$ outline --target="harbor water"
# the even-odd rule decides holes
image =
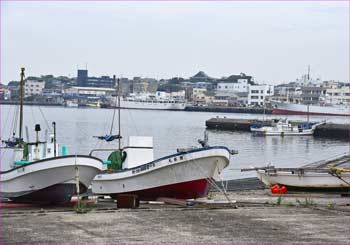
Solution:
[[[236,132],[209,130],[209,145],[224,145],[231,149],[237,150],[239,154],[232,156],[229,167],[225,169],[223,175],[223,179],[235,179],[256,176],[253,172],[240,172],[240,168],[246,168],[252,166],[265,166],[269,164],[281,167],[294,167],[329,158],[349,152],[349,143],[343,140],[316,138],[312,136],[295,137],[281,137],[277,136],[267,137],[255,136],[248,132]],[[202,112],[170,111],[140,110],[121,110],[121,124],[122,144],[126,146],[128,136],[153,136],[155,158],[175,153],[177,148],[185,148],[199,145],[197,139],[203,139],[205,128],[205,121],[213,117],[241,118],[248,119],[278,118],[282,116],[268,115]],[[93,137],[109,134],[111,129],[114,109],[109,109],[24,106],[24,127],[28,127],[30,141],[35,141],[34,124],[41,124],[40,140],[45,140],[45,130],[52,131],[51,123],[55,120],[57,129],[57,141],[61,146],[65,146],[68,154],[88,154],[92,149],[101,148],[117,148],[118,141],[108,143]],[[1,105],[1,140],[7,139],[11,136],[15,122],[13,118],[18,107],[13,105]],[[325,120],[336,123],[349,123],[349,117],[320,117],[312,116],[309,120],[316,121]],[[6,151],[1,151],[1,169],[5,170],[8,166],[4,166],[7,158]],[[112,129],[113,134],[118,134],[117,110]],[[305,120],[306,116],[287,116],[291,120]]]

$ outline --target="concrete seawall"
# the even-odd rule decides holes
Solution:
[[[24,105],[41,106],[62,106],[62,104],[60,103],[42,102],[26,101],[24,101]],[[18,105],[21,103],[18,101],[0,101],[0,105]]]
[[[267,120],[263,122],[259,122],[255,120],[249,119],[239,119],[217,118],[212,118],[206,121],[206,125],[207,129],[227,130],[234,131],[250,131],[250,127],[254,124],[259,123],[268,126],[272,124],[272,120]],[[350,124],[341,124],[327,123],[318,127],[317,127],[314,133],[314,136],[317,137],[334,138],[348,140],[350,141]],[[289,121],[293,124],[302,123],[304,122],[298,121]]]

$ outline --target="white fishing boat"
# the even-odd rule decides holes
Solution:
[[[108,195],[115,197],[119,194],[137,194],[140,199],[155,199],[159,197],[173,197],[186,199],[206,196],[214,180],[218,180],[223,169],[228,166],[230,157],[230,151],[225,147],[221,146],[211,147],[195,148],[187,150],[179,150],[177,153],[157,159],[153,159],[153,146],[151,137],[139,137],[133,136],[129,138],[129,145],[118,151],[113,152],[109,159],[113,159],[113,154],[124,155],[125,157],[124,161],[119,163],[122,167],[119,169],[112,169],[98,174],[94,179],[92,183],[92,192],[99,195]],[[124,157],[116,157],[120,160]]]
[[[259,179],[267,186],[270,187],[277,184],[285,186],[290,189],[310,189],[319,190],[350,189],[350,156],[347,155],[321,165],[315,166],[315,164],[307,165],[302,167],[290,168],[277,168],[273,166],[264,167],[260,168],[246,169],[242,171],[255,170]]]
[[[288,102],[272,101],[273,107],[272,115],[273,114],[282,115],[314,115],[335,116],[350,116],[350,106],[348,105],[309,105],[293,103]]]
[[[24,142],[22,138],[23,116],[23,102],[24,68],[22,68],[21,79],[21,92],[19,136],[15,138],[15,133],[13,133],[13,137],[8,140],[1,141],[4,145],[1,149],[2,156],[6,153],[12,157],[1,163],[0,182],[0,196],[14,201],[23,202],[58,203],[70,201],[72,196],[76,194],[78,189],[81,194],[86,191],[95,175],[102,169],[102,161],[97,158],[85,155],[66,155],[66,148],[62,146],[62,155],[59,157],[59,146],[56,142],[56,134],[55,123],[53,123],[54,133],[51,137],[49,142],[43,142],[39,141],[40,124],[35,125],[36,137],[36,142]]]
[[[315,188],[319,189],[350,188],[350,170],[346,171],[346,172],[329,169],[306,169],[298,168],[294,169],[284,168],[279,168],[277,169],[261,170],[257,170],[258,177],[264,184],[268,186],[272,186],[276,184],[283,185],[288,187],[301,188]]]
[[[108,158],[108,170],[100,173],[95,177],[92,183],[92,193],[99,195],[108,195],[115,199],[120,194],[136,194],[142,200],[153,200],[159,197],[170,197],[187,199],[206,196],[210,188],[211,184],[215,184],[224,168],[228,166],[230,158],[231,151],[225,147],[221,146],[208,147],[206,134],[204,141],[200,141],[202,148],[179,149],[175,154],[165,156],[158,159],[154,159],[153,152],[153,141],[152,137],[131,136],[127,146],[121,147],[120,138],[120,109],[119,112],[119,134],[112,137],[119,140],[119,145],[118,149],[112,149],[112,152]],[[98,151],[103,151],[103,149],[91,150],[91,155]],[[106,142],[111,137],[105,137]]]
[[[172,96],[164,92],[158,91],[154,94],[147,93],[135,94],[131,94],[127,97],[121,98],[120,101],[120,107],[126,109],[136,109],[159,110],[184,110],[186,106],[186,102],[184,98],[180,96]]]
[[[126,109],[137,109],[158,110],[184,110],[187,104],[183,101],[169,100],[155,100],[147,99],[141,100],[143,99],[136,99],[126,98],[122,100],[121,101],[120,107]]]
[[[273,106],[272,114],[285,115],[310,115],[333,116],[350,116],[350,103],[341,104],[337,104],[327,103],[326,100],[327,95],[320,95],[318,103],[306,104],[299,103],[295,103],[289,102],[272,100],[271,103]],[[309,65],[307,75],[305,75],[300,79],[294,82],[301,87],[307,87],[312,86],[320,87],[321,85],[319,78],[318,80],[311,79],[310,72],[310,67]],[[298,95],[302,97],[300,90]],[[348,93],[349,89],[345,92]]]
[[[41,142],[38,145],[34,144],[27,145],[32,152],[46,150],[43,154],[43,158],[35,159],[31,157],[14,161],[13,167],[9,170],[0,172],[0,194],[1,198],[6,198],[14,201],[21,202],[61,203],[70,201],[71,197],[77,194],[76,173],[79,177],[79,192],[84,193],[90,185],[92,180],[102,168],[102,160],[90,156],[78,155],[71,155],[55,156],[47,151],[53,150],[49,143]],[[14,151],[17,156],[23,154],[23,148],[15,148]]]
[[[271,126],[267,126],[253,125],[250,128],[251,132],[258,134],[269,136],[302,136],[313,135],[314,132],[317,126],[319,126],[325,123],[326,122],[316,123],[301,123],[296,125],[292,125],[287,119],[280,119],[275,123]]]
[[[75,108],[79,107],[79,105],[77,101],[70,100],[66,100],[63,105],[70,108]]]

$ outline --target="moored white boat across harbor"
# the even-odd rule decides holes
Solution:
[[[284,115],[313,115],[336,116],[350,116],[350,105],[344,105],[330,106],[322,105],[324,106],[318,105],[310,105],[300,104],[285,102],[276,101],[272,101],[272,105],[274,106],[272,112],[272,114]]]
[[[297,125],[293,125],[286,119],[279,119],[276,124],[275,122],[272,126],[267,126],[253,125],[250,127],[250,131],[256,134],[259,134],[269,136],[302,136],[313,135],[314,132],[316,128],[317,127],[325,123],[326,122],[314,123],[301,123]]]
[[[131,100],[127,98],[126,98],[120,101],[120,107],[126,109],[138,109],[157,110],[184,110],[187,104],[183,101],[169,100]]]

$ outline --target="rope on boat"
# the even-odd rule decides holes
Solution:
[[[13,107],[9,109],[7,114],[6,119],[3,125],[1,133],[2,132],[4,132],[6,127],[7,127],[7,125],[9,121],[10,116],[8,115],[12,114],[11,111],[11,109],[14,110],[17,108],[15,107]]]
[[[331,175],[338,178],[339,179],[345,183],[350,186],[350,183],[343,179],[340,175],[341,172],[350,172],[350,169],[339,168],[335,167],[330,167],[329,170],[330,170],[329,173]]]
[[[116,107],[114,107],[113,113],[111,126],[110,129],[110,135],[112,135],[113,128],[115,117],[115,115]]]
[[[38,106],[40,112],[43,118],[47,128],[50,132],[51,134],[52,130],[51,132],[51,127],[49,126],[48,121],[45,116],[43,112],[42,111],[40,106]]]
[[[341,168],[333,167],[329,167],[329,170],[334,171],[338,173],[339,172],[350,172],[350,169],[346,168]]]
[[[304,165],[301,167],[306,168],[315,166],[320,167],[324,167],[331,163],[335,161],[337,161],[342,158],[345,158],[349,156],[349,153],[345,152],[343,153],[342,153],[332,156],[328,158],[324,159],[314,162]]]
[[[31,105],[30,109],[31,107],[31,113],[34,120],[34,123],[36,123],[36,117],[35,117],[33,108]]]
[[[197,164],[196,160],[192,158],[190,161],[193,161],[201,171],[206,177],[206,180],[214,187],[220,192],[222,193],[233,208],[237,208],[237,207],[232,201],[229,197],[227,193],[225,188],[221,189],[217,184],[210,176],[206,175],[201,166],[199,165],[201,164]],[[218,166],[216,162],[216,168],[218,169]],[[218,170],[218,174],[220,175],[219,170]]]
[[[338,178],[339,179],[345,183],[350,186],[350,183],[345,180],[336,172],[330,172],[331,175]]]
[[[16,133],[17,123],[19,110],[15,110],[15,115],[12,119],[11,127],[10,132],[12,133]]]
[[[132,114],[129,109],[127,109],[129,117],[131,118],[132,124],[134,126],[136,133],[136,135],[139,135],[139,132],[133,117]]]

